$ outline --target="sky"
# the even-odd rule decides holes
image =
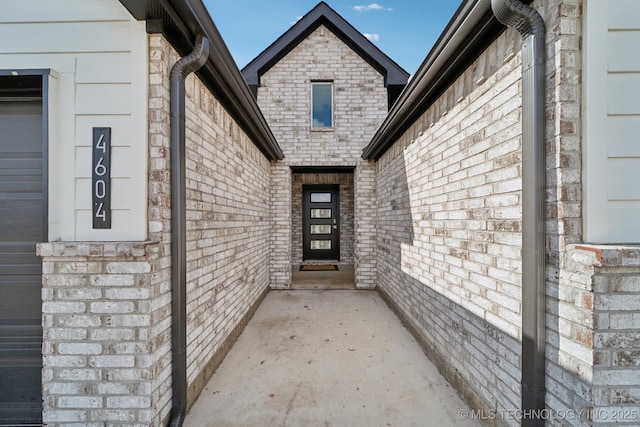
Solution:
[[[462,0],[324,0],[327,4],[376,45],[380,49],[409,73],[413,74],[422,62],[460,4]],[[299,19],[317,5],[320,0],[203,0],[236,63],[241,69],[246,65],[292,26]]]

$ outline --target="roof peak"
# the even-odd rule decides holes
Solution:
[[[409,74],[376,46],[325,2],[321,0],[317,5],[304,15],[274,42],[242,69],[242,73],[250,86],[259,86],[260,77],[287,54],[321,24],[327,24],[330,30],[367,62],[379,71],[385,77],[385,84],[393,86],[406,85]]]

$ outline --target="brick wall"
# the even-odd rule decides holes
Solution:
[[[588,341],[592,340],[593,319],[590,313],[593,294],[588,278],[569,266],[574,265],[572,261],[565,263],[567,247],[573,243],[580,242],[582,238],[582,167],[582,135],[581,122],[582,96],[581,92],[582,72],[581,48],[582,24],[582,0],[551,0],[544,2],[536,2],[537,9],[544,17],[547,28],[547,81],[546,94],[547,128],[546,161],[547,165],[546,220],[547,246],[547,354],[546,401],[549,408],[557,412],[569,409],[584,409],[589,398],[590,390],[587,379],[592,369],[591,350]],[[563,417],[552,421],[553,425],[583,425],[588,421],[583,417]]]
[[[187,78],[186,87],[187,102],[186,106],[187,220],[187,299],[188,381],[190,385],[190,399],[195,399],[214,368],[208,364],[222,361],[216,355],[222,348],[226,348],[229,337],[236,338],[247,318],[269,287],[270,203],[270,163],[204,85],[192,74]]]
[[[190,74],[185,81],[186,98],[187,278],[187,347],[188,401],[192,403],[266,291],[269,284],[270,200],[269,196],[271,167],[269,162],[210,92],[194,74]],[[150,91],[159,95],[150,101],[156,109],[150,126],[165,129],[166,120],[169,116],[169,70],[178,57],[161,36],[151,36],[151,67],[158,74],[152,74]],[[153,171],[166,179],[169,175],[168,134],[163,133],[157,137],[163,142],[162,157],[153,159],[159,168]],[[153,222],[160,231],[157,237],[160,241],[168,241],[169,222]],[[164,200],[170,194],[154,194]],[[169,189],[168,180],[161,188]],[[159,213],[162,219],[168,212]]]
[[[357,194],[359,188],[366,188],[358,182],[358,168],[368,166],[361,158],[361,150],[369,141],[386,116],[387,110],[387,94],[383,76],[373,68],[322,24],[261,77],[261,84],[258,90],[258,103],[286,156],[274,169],[272,192],[273,235],[272,240],[272,287],[289,287],[291,278],[291,262],[299,263],[296,222],[292,222],[292,203],[297,203],[297,195],[292,195],[290,166],[351,166],[356,168],[354,176],[354,199],[363,198]],[[331,80],[334,85],[334,129],[311,129],[311,83],[315,80]],[[358,240],[365,243],[374,239],[374,228],[362,227],[357,233],[353,254],[367,258],[353,261],[357,264],[374,265],[374,252],[358,246]],[[375,223],[375,209],[356,209],[354,222],[365,224]],[[372,287],[372,280],[362,281],[358,278],[370,277],[364,274],[356,277],[356,286],[361,287]],[[341,240],[341,247],[349,248],[350,240]]]
[[[118,425],[159,426],[167,424],[171,406],[171,283],[170,235],[171,227],[169,73],[178,56],[161,35],[149,35],[149,125],[148,230],[150,242],[79,243],[75,242],[39,244],[39,253],[43,258],[43,287],[44,365],[43,378],[44,420],[50,427],[77,422],[86,425]],[[187,79],[187,319],[189,403],[193,401],[250,316],[269,287],[270,201],[269,196],[271,165],[201,82],[192,74]]]
[[[428,352],[452,383],[476,407],[512,411],[520,407],[521,275],[521,79],[520,38],[513,30],[507,30],[486,50],[377,162],[377,286],[416,331]],[[515,419],[505,420],[508,425],[519,425]]]
[[[476,406],[509,411],[519,408],[520,349],[520,184],[519,37],[509,29],[483,54],[378,162],[378,287],[405,316],[429,352],[456,387]],[[637,425],[640,421],[637,301],[639,256],[637,246],[595,246],[581,244],[583,221],[582,203],[583,121],[583,59],[582,44],[584,9],[583,0],[539,0],[532,3],[545,19],[547,34],[546,116],[546,230],[547,276],[546,385],[547,421],[549,425],[570,426],[626,424]],[[506,412],[505,424],[519,425],[518,414]]]
[[[156,358],[162,360],[162,369],[154,380],[163,386],[158,411],[161,420],[166,420],[170,413],[172,403],[171,374],[172,365],[171,342],[171,186],[170,161],[170,127],[169,116],[170,94],[169,67],[179,59],[177,53],[171,49],[162,37],[153,34],[149,38],[149,117],[149,150],[148,217],[149,239],[158,243],[161,257],[158,263],[158,268],[153,275],[153,279],[159,283],[160,294],[154,308],[159,315],[154,316],[152,326],[157,337],[154,345],[158,354]]]
[[[67,425],[74,422],[91,426],[93,422],[103,425],[160,425],[162,416],[168,413],[162,408],[170,388],[167,367],[167,355],[170,348],[169,339],[154,322],[167,317],[168,313],[163,307],[163,283],[154,277],[160,270],[160,249],[157,243],[115,243],[45,243],[39,245],[39,255],[43,257],[43,422],[49,426]]]
[[[271,254],[270,275],[270,287],[277,289],[285,289],[290,287],[292,272],[291,259],[292,235],[292,217],[291,213],[292,195],[292,176],[290,168],[282,162],[272,163],[271,174],[271,181],[272,185],[269,193],[271,198],[271,234],[269,250]]]
[[[292,227],[292,264],[302,263],[303,254],[302,225],[302,193],[303,185],[310,184],[338,184],[339,188],[340,260],[340,264],[354,264],[354,197],[353,174],[345,173],[332,173],[328,174],[314,173],[293,173],[293,191],[291,205]]]
[[[555,325],[547,331],[549,346],[547,353],[550,363],[548,367],[548,392],[547,403],[556,415],[551,421],[551,425],[638,425],[640,421],[640,371],[636,368],[640,362],[639,320],[637,309],[640,298],[640,249],[636,247],[577,245],[567,245],[559,281],[560,286],[550,292],[549,314]]]
[[[355,247],[355,260],[354,271],[356,283],[359,288],[372,289],[376,287],[376,270],[378,255],[376,249],[377,221],[376,201],[378,196],[376,192],[376,166],[374,162],[363,162],[354,172],[354,195],[355,213],[354,217]]]
[[[387,114],[387,94],[383,76],[325,27],[321,25],[261,77],[257,100],[286,157],[283,162],[291,166],[303,166],[338,165],[353,166],[362,161],[360,157],[362,148],[367,144]],[[315,80],[334,81],[334,128],[311,129],[311,82]]]
[[[639,252],[637,246],[581,245],[583,228],[583,147],[585,135],[583,124],[583,39],[585,16],[585,2],[581,0],[547,0],[538,7],[547,25],[547,219],[547,405],[555,415],[550,425],[569,426],[624,424],[635,425],[640,424],[640,399],[637,350],[639,345],[637,313]]]

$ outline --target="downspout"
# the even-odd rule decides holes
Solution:
[[[497,19],[505,25],[515,28],[523,38],[522,55],[522,147],[523,152],[522,189],[522,340],[522,369],[521,394],[523,415],[522,426],[544,426],[545,422],[539,415],[545,408],[545,223],[545,29],[544,20],[537,11],[515,0],[491,0],[492,9]]]
[[[202,67],[209,58],[209,40],[198,35],[192,52],[175,63],[170,74],[171,182],[171,254],[172,276],[171,283],[172,305],[172,407],[170,427],[182,427],[187,408],[186,299],[186,196],[185,99],[185,80],[188,75]]]

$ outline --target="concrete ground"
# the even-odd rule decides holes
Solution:
[[[469,409],[423,352],[415,340],[375,291],[351,290],[282,290],[269,293],[199,397],[185,419],[185,427],[222,426],[444,426],[480,426],[477,421],[463,420],[458,413]]]
[[[291,289],[331,289],[336,290],[355,289],[354,270],[354,265],[339,265],[337,271],[300,271],[300,265],[292,265],[292,280]]]

